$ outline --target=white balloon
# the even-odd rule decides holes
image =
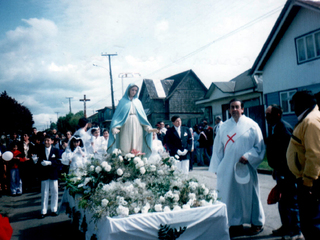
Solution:
[[[7,151],[2,154],[2,159],[6,161],[10,161],[13,157],[13,153],[11,151]]]

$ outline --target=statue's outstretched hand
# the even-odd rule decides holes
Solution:
[[[121,130],[117,128],[113,128],[112,130],[112,134],[115,135],[119,133],[120,131]]]
[[[154,129],[150,127],[149,129],[148,127],[148,131],[147,129],[148,133],[150,133],[156,132],[157,134],[158,130],[159,129]]]

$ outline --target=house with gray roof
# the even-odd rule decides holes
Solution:
[[[229,81],[223,82],[213,82],[209,88],[207,93],[203,98],[196,101],[196,105],[205,109],[206,116],[210,119],[213,124],[213,119],[219,115],[224,121],[230,118],[229,111],[229,104],[230,100],[236,98],[244,102],[244,114],[248,116],[257,122],[260,126],[262,130],[265,129],[264,111],[263,100],[263,81],[259,78],[253,78],[250,74],[250,69],[241,74],[234,78]]]
[[[178,114],[181,118],[183,123],[191,127],[195,124],[200,122],[204,117],[203,109],[195,104],[196,100],[203,97],[207,92],[207,88],[192,70],[187,70],[187,71],[171,76],[162,80],[144,79],[140,90],[139,98],[142,103],[149,121],[154,127],[158,121],[163,121],[171,125],[171,117]]]
[[[266,105],[275,104],[279,104],[283,109],[283,119],[293,125],[298,121],[290,104],[290,99],[296,91],[303,90],[311,90],[314,94],[319,93],[320,89],[320,2],[313,0],[288,0],[281,12],[253,66],[249,73],[255,78],[263,78],[263,92]]]

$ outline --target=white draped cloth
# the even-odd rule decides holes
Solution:
[[[227,205],[229,226],[246,224],[263,225],[265,221],[265,217],[260,198],[259,184],[257,172],[257,168],[264,158],[265,152],[265,147],[262,133],[257,123],[243,114],[236,123],[233,118],[226,121],[220,128],[215,139],[213,147],[213,152],[209,168],[210,172],[217,173],[217,184],[218,196],[221,201]],[[248,164],[250,175],[250,181],[246,184],[240,184],[236,181],[234,173],[234,166],[243,155],[248,160]]]

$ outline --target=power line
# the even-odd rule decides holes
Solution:
[[[152,75],[161,71],[166,68],[167,68],[173,64],[180,62],[202,51],[210,46],[215,43],[231,36],[255,24],[279,11],[279,10],[283,8],[283,6],[281,6],[259,17],[240,27],[220,37],[205,45],[174,61],[155,71],[144,76],[144,77]]]

